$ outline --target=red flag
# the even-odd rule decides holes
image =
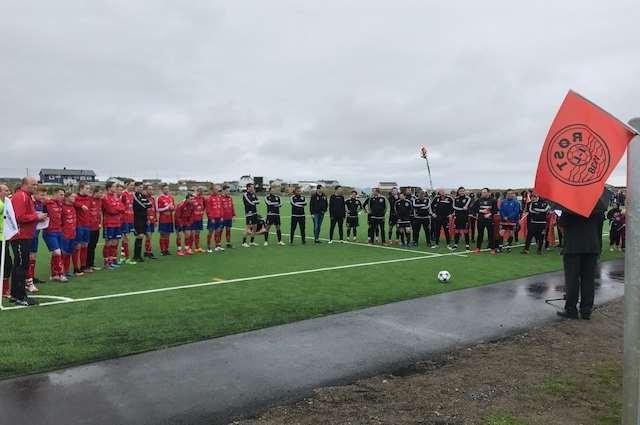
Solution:
[[[603,191],[604,185],[623,155],[630,140],[635,136],[636,132],[599,107],[573,91],[569,91],[562,104],[550,128],[542,150],[536,175],[535,190],[540,196],[555,202],[574,212],[586,217],[590,215]]]

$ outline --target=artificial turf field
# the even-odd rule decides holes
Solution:
[[[51,296],[63,298],[40,298],[41,306],[0,311],[0,379],[131,354],[365,307],[487,284],[561,269],[561,258],[557,251],[537,255],[521,256],[520,249],[496,256],[448,251],[441,241],[440,250],[430,250],[423,245],[416,249],[400,249],[366,245],[366,214],[360,218],[359,243],[313,245],[311,218],[307,219],[307,244],[302,246],[298,237],[290,247],[286,235],[287,246],[277,246],[275,235],[269,235],[270,245],[263,247],[264,236],[257,236],[258,247],[240,248],[243,218],[234,220],[233,248],[221,253],[163,257],[111,271],[101,271],[73,279],[68,283],[47,283],[40,285],[39,297]],[[38,257],[37,277],[48,278],[49,255],[42,241]],[[283,198],[283,233],[289,234],[289,198]],[[453,277],[449,284],[439,284],[435,276],[439,270],[449,270]],[[321,237],[328,237],[329,220],[326,216]],[[619,253],[605,252],[602,260],[620,257]],[[236,197],[236,212],[242,213],[241,199]],[[172,250],[175,251],[175,240],[172,236]],[[264,204],[258,211],[264,215]],[[201,240],[207,242],[203,231]]]

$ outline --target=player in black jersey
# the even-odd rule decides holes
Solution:
[[[495,255],[496,253],[495,245],[494,216],[498,210],[496,200],[492,197],[488,188],[483,188],[480,197],[476,203],[473,213],[478,215],[477,230],[477,241],[475,253],[480,253],[483,241],[485,229],[486,229],[488,241],[488,246],[491,251],[491,254]]]
[[[280,245],[284,245],[284,242],[282,241],[281,222],[280,209],[282,205],[280,196],[276,195],[272,187],[269,188],[269,193],[265,199],[265,202],[267,206],[266,227],[266,231],[264,234],[265,240],[264,245],[268,246],[268,237],[271,226],[275,226],[278,243]]]
[[[330,245],[333,241],[333,237],[336,224],[338,227],[338,233],[340,242],[344,241],[343,233],[344,221],[346,214],[345,199],[342,191],[342,187],[338,185],[335,188],[335,192],[330,196],[329,201],[330,226],[329,239]]]
[[[544,200],[539,198],[537,194],[531,194],[530,202],[527,202],[527,234],[525,242],[525,247],[521,254],[528,254],[533,237],[536,239],[537,249],[537,254],[542,254],[542,249],[544,241],[546,237],[545,231],[547,223],[547,215],[550,210],[550,205]]]
[[[357,227],[359,226],[359,222],[358,217],[359,213],[363,208],[361,201],[357,199],[358,191],[352,190],[350,198],[345,201],[345,205],[347,210],[347,216],[346,220],[347,224],[347,238],[349,239],[352,233],[354,238],[350,240],[355,241],[357,238]]]
[[[389,224],[388,234],[389,244],[393,243],[392,237],[393,235],[393,228],[396,227],[396,242],[399,238],[399,229],[397,229],[397,215],[395,209],[395,204],[399,199],[398,188],[393,187],[391,191],[388,196],[389,208],[389,215],[388,226]]]
[[[246,185],[246,190],[243,196],[243,201],[245,212],[245,217],[246,225],[242,245],[243,247],[247,247],[251,246],[247,243],[247,236],[250,236],[250,244],[255,247],[254,239],[256,231],[257,217],[257,206],[260,202],[255,192],[254,186],[251,182]]]
[[[386,200],[380,193],[379,188],[373,188],[373,196],[367,200],[370,214],[369,239],[369,243],[373,244],[374,243],[379,232],[382,244],[385,244],[385,227],[384,223],[386,212]]]
[[[464,187],[460,187],[457,191],[453,206],[454,212],[455,232],[453,249],[457,249],[461,234],[464,235],[465,240],[466,250],[470,251],[469,224],[469,217],[471,201],[470,197],[466,195],[466,191]]]
[[[438,194],[433,200],[431,204],[432,220],[432,224],[435,228],[433,232],[434,240],[435,245],[431,247],[437,248],[440,238],[441,229],[443,229],[447,246],[450,245],[449,220],[449,216],[453,214],[453,198],[445,193],[443,189],[439,189]]]
[[[478,199],[477,200],[476,194],[472,192],[468,196],[472,199],[469,208],[470,213],[469,214],[469,226],[470,242],[475,244],[476,238],[477,221],[478,217],[475,213],[476,209],[475,207]]]
[[[404,193],[400,193],[399,198],[395,203],[394,207],[397,217],[397,227],[401,244],[401,246],[409,246],[411,238],[411,216],[413,209],[412,203],[406,199]]]
[[[412,226],[413,228],[413,245],[417,247],[419,243],[419,238],[422,229],[424,231],[426,240],[427,247],[431,246],[431,231],[430,227],[431,223],[431,199],[426,196],[426,192],[421,190],[417,197],[413,198],[412,204],[413,220]]]
[[[300,233],[302,241],[302,245],[306,243],[305,228],[305,208],[307,204],[306,199],[301,193],[299,186],[294,189],[294,194],[290,200],[292,206],[291,209],[291,222],[290,239],[290,243],[293,244],[294,237],[296,226],[300,226]]]

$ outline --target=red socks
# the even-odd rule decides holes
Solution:
[[[161,235],[160,238],[160,248],[161,252],[168,252],[169,250],[169,237],[164,235]]]
[[[80,262],[81,270],[85,270],[87,267],[87,257],[88,247],[83,245],[80,249],[80,256],[79,260]]]
[[[10,297],[10,292],[11,286],[9,280],[9,278],[4,278],[2,282],[2,295],[3,297],[8,298]]]
[[[222,231],[220,230],[216,230],[215,235],[215,241],[216,247],[220,246],[221,245]]]
[[[207,248],[210,249],[211,247],[211,243],[212,235],[213,234],[209,233],[207,235]]]
[[[227,227],[225,231],[226,233],[226,240],[228,244],[231,240],[231,229]]]
[[[59,276],[64,275],[64,267],[62,255],[57,255],[53,254],[51,257],[51,275],[54,276]]]
[[[193,238],[195,243],[194,244],[196,249],[200,249],[200,233],[196,233]]]
[[[64,273],[68,273],[70,269],[71,257],[71,255],[69,254],[63,254],[62,257],[63,259]]]
[[[32,279],[34,278],[36,262],[35,258],[30,258],[26,277],[28,278],[26,279]]]
[[[181,238],[179,233],[177,233],[176,236],[176,245],[177,247],[181,247]]]
[[[122,256],[128,259],[129,257],[129,250],[128,237],[122,239]]]

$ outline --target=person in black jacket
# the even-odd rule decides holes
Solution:
[[[413,209],[412,202],[406,200],[404,193],[400,193],[399,198],[395,203],[394,210],[396,211],[397,219],[397,225],[401,246],[409,246],[411,238],[411,216]]]
[[[397,227],[397,215],[395,209],[396,202],[400,199],[398,193],[398,188],[393,187],[390,192],[388,196],[389,207],[388,232],[388,238],[390,243],[392,243],[393,229],[396,226],[396,240],[400,239],[399,238],[399,230]]]
[[[327,198],[323,191],[323,186],[319,184],[316,189],[316,192],[311,196],[310,203],[310,213],[311,211],[314,227],[314,243],[320,243],[320,232],[324,216],[328,208]]]
[[[475,253],[479,254],[481,250],[485,231],[486,228],[488,243],[488,247],[493,255],[496,255],[495,245],[495,241],[493,217],[498,212],[497,203],[494,197],[492,197],[488,188],[482,189],[480,197],[476,203],[473,212],[478,217],[477,226],[477,240]]]
[[[385,230],[386,200],[380,193],[379,188],[373,188],[373,196],[369,199],[368,206],[370,215],[369,238],[369,243],[373,244],[378,231],[383,245],[385,244]]]
[[[427,197],[425,192],[421,190],[417,197],[414,197],[411,203],[413,216],[412,226],[413,234],[413,246],[417,247],[419,243],[419,237],[422,229],[424,230],[427,247],[431,246],[431,232],[430,228],[431,220],[430,210],[431,206],[431,199]]]
[[[558,223],[565,230],[564,243],[562,253],[563,257],[565,281],[565,295],[566,301],[564,310],[557,314],[563,318],[579,319],[577,305],[580,297],[580,315],[582,319],[589,320],[593,309],[595,290],[595,280],[598,258],[601,252],[601,245],[600,220],[607,207],[606,201],[601,197],[589,217],[584,217],[563,208]]]
[[[253,183],[248,183],[246,186],[246,190],[243,196],[243,201],[245,212],[245,230],[243,236],[242,246],[244,247],[255,246],[254,240],[256,232],[257,216],[257,206],[260,202],[255,192],[255,188]],[[247,236],[250,236],[250,244],[247,244]]]
[[[467,195],[464,187],[460,187],[457,191],[453,206],[454,212],[455,230],[454,243],[453,248],[457,249],[461,234],[463,234],[465,239],[465,246],[467,251],[470,251],[469,225],[469,216],[470,212],[471,198]]]
[[[291,218],[290,239],[290,243],[293,244],[294,236],[296,228],[299,225],[302,244],[306,244],[305,233],[305,208],[307,204],[306,199],[302,194],[301,196],[301,191],[299,187],[294,188],[294,193],[290,200],[291,204]]]
[[[343,234],[344,221],[346,214],[346,210],[345,199],[343,195],[342,187],[338,185],[335,188],[335,192],[330,196],[329,201],[330,226],[329,239],[329,243],[333,243],[333,234],[337,224],[340,243],[344,241]]]
[[[353,241],[357,240],[357,228],[359,225],[359,221],[358,217],[359,213],[363,208],[362,202],[357,198],[358,192],[354,190],[351,193],[350,198],[345,201],[345,204],[347,212],[347,238],[350,238],[352,232],[353,234]]]
[[[440,238],[441,229],[443,229],[445,236],[447,246],[449,247],[451,242],[448,224],[449,222],[449,216],[453,214],[454,211],[453,206],[454,201],[452,197],[445,194],[444,189],[439,189],[438,194],[431,204],[432,218],[433,216],[432,225],[435,227],[433,233],[435,246],[433,247],[437,248]]]
[[[142,243],[146,234],[147,224],[147,217],[148,219],[147,210],[151,207],[151,203],[147,195],[143,191],[143,182],[134,182],[134,200],[133,204],[134,216],[135,245],[134,246],[134,256],[133,260],[137,262],[144,262],[142,255]]]
[[[547,216],[550,210],[550,206],[549,203],[542,199],[535,193],[530,196],[530,202],[526,202],[527,208],[527,234],[525,242],[525,246],[522,254],[528,254],[533,237],[536,239],[537,247],[537,253],[541,255],[546,234]]]
[[[269,192],[265,199],[266,207],[267,205],[266,228],[264,234],[265,240],[264,245],[268,245],[268,237],[271,226],[275,226],[278,243],[280,245],[285,245],[282,241],[281,222],[280,209],[282,205],[280,197],[274,193],[273,187],[269,187]]]

